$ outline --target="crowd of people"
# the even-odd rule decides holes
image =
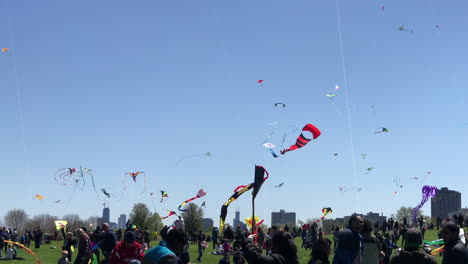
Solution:
[[[312,250],[307,264],[437,264],[424,241],[424,233],[426,229],[440,228],[439,236],[443,242],[444,250],[437,254],[443,255],[443,264],[468,264],[468,251],[464,237],[460,234],[465,220],[457,217],[449,221],[436,220],[436,226],[419,221],[417,227],[410,228],[405,218],[401,224],[391,219],[381,224],[377,223],[373,224],[369,220],[354,214],[349,220],[347,226],[341,229],[337,226],[332,226],[331,231],[333,242],[324,236],[325,232],[315,223],[290,228],[286,225],[283,229],[273,226],[266,231],[260,228],[253,231],[238,226],[235,230],[228,226],[221,232],[215,227],[209,236],[201,231],[188,233],[184,231],[183,226],[180,222],[176,225],[166,226],[160,232],[161,240],[157,246],[151,247],[150,234],[146,228],[141,229],[127,222],[127,230],[114,232],[106,222],[92,231],[84,227],[71,231],[64,227],[60,229],[63,240],[62,252],[57,264],[87,264],[91,263],[110,264],[190,264],[189,244],[197,245],[198,252],[197,261],[201,262],[204,253],[211,243],[214,251],[209,254],[220,255],[219,264],[299,264],[298,250],[294,241],[295,237],[302,237],[302,248]],[[40,227],[19,236],[16,230],[2,228],[0,235],[0,260],[23,259],[16,254],[15,243],[6,243],[5,241],[18,242],[28,247],[33,240],[36,248],[40,247],[43,234]],[[334,257],[330,261],[330,255],[334,251]],[[401,248],[396,244],[401,243]]]

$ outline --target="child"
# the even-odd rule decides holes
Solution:
[[[68,252],[67,250],[63,250],[62,253],[62,257],[58,260],[57,264],[70,264],[70,261],[68,259]]]

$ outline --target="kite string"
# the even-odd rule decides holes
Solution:
[[[355,183],[355,188],[358,189],[358,182],[356,166],[355,153],[355,149],[352,130],[350,110],[348,92],[347,74],[345,58],[344,51],[342,34],[341,23],[341,18],[340,11],[339,0],[336,0],[336,4],[337,20],[339,36],[341,53],[341,57],[342,71],[343,76],[344,86],[346,101],[346,105],[349,135],[350,143],[351,147],[352,157],[353,172]],[[356,191],[356,203],[358,207],[358,211],[360,211],[359,195]]]

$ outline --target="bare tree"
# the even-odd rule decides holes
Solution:
[[[27,223],[29,218],[25,211],[21,209],[14,209],[8,211],[5,216],[4,219],[5,224],[9,227],[14,228],[18,230],[18,232],[23,232],[24,227],[26,223]]]
[[[45,233],[50,233],[48,234],[54,233],[56,229],[55,226],[55,221],[59,219],[58,218],[49,214],[42,214],[34,216],[30,222],[32,222],[34,227],[40,226],[41,230]]]
[[[90,227],[95,228],[98,226],[98,222],[99,216],[92,216],[90,217],[85,221]]]
[[[62,220],[64,220],[68,222],[67,227],[66,227],[68,231],[73,231],[79,228],[84,227],[86,226],[86,222],[81,219],[79,215],[75,214],[68,214],[63,216]]]

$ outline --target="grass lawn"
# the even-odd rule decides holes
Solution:
[[[55,264],[59,258],[61,254],[61,249],[62,241],[57,242],[53,241],[51,245],[42,245],[40,249],[31,248],[32,251],[36,253],[40,260],[42,264]],[[202,263],[207,264],[217,264],[221,258],[221,256],[218,256],[207,254],[214,251],[212,248],[212,244],[210,242],[209,248],[206,249],[202,258]],[[301,238],[296,238],[295,242],[298,247],[299,263],[304,264],[308,262],[310,254],[310,250],[307,250],[300,248],[302,242]],[[4,263],[6,264],[17,263],[15,264],[24,263],[30,264],[36,263],[35,259],[30,255],[23,250],[21,248],[18,252],[18,256],[24,257],[26,259],[23,261],[1,261],[0,264]],[[198,256],[197,245],[192,245],[189,250],[192,263],[197,263],[196,259]],[[433,230],[428,230],[426,234],[425,240],[431,241],[437,239],[437,233]],[[437,262],[442,264],[442,257],[436,256]],[[153,246],[158,244],[160,242],[156,241],[151,243]],[[328,235],[326,237],[332,240],[332,236]],[[56,249],[50,249],[51,246],[56,246]],[[329,259],[332,260],[333,258],[333,252]],[[398,245],[401,246],[401,239]],[[76,256],[76,251],[74,255]]]

